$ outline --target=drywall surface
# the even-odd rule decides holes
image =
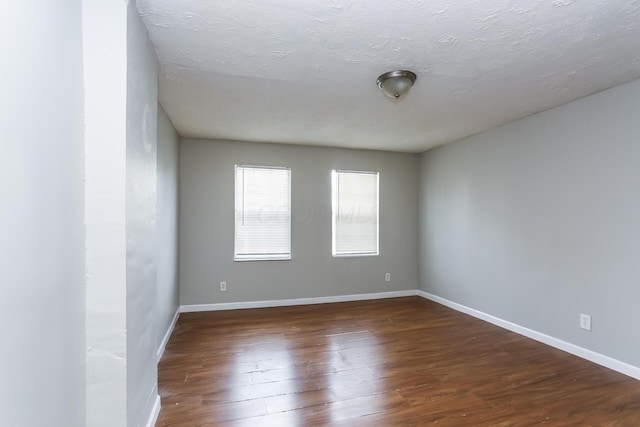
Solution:
[[[413,289],[417,288],[417,155],[289,145],[182,139],[180,149],[180,304],[194,304],[330,296]],[[288,261],[274,261],[234,262],[234,168],[236,164],[291,167],[292,196],[292,259]],[[331,258],[331,169],[380,171],[380,255],[376,257]],[[227,281],[228,291],[219,291],[219,281]],[[384,282],[385,271],[391,273],[391,282]]]
[[[83,427],[85,414],[84,361],[84,252],[83,113],[82,30],[81,1],[71,0],[62,8],[53,3],[18,2],[5,9],[0,16],[0,25],[4,35],[0,40],[0,48],[10,63],[2,69],[3,93],[0,99],[2,121],[0,128],[0,240],[1,274],[0,321],[2,380],[0,388],[0,424],[5,426]]]
[[[170,326],[179,304],[178,293],[178,187],[179,137],[168,117],[160,105],[158,105],[157,128],[157,267],[157,298],[156,309],[158,326],[157,331],[156,341],[159,346]]]
[[[420,196],[420,287],[425,291],[636,366],[640,366],[640,347],[636,327],[640,322],[639,300],[640,255],[640,145],[639,141],[640,81],[634,81],[481,134],[426,152],[421,157]],[[579,329],[579,313],[591,314],[593,323],[591,332]]]
[[[127,390],[127,425],[131,427],[146,425],[157,397],[157,346],[156,293],[157,249],[156,211],[157,101],[157,64],[155,54],[134,2],[128,2],[127,21],[127,87],[126,202],[126,221],[127,249],[126,264]]]
[[[127,8],[125,3],[96,0],[84,0],[83,5],[83,40],[85,79],[85,167],[86,191],[85,216],[86,226],[86,365],[87,427],[126,426],[127,343],[126,338],[126,277],[125,188],[126,154],[126,81],[127,77],[126,38],[126,24]]]

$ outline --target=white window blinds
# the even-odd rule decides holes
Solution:
[[[234,260],[238,261],[251,260],[286,260],[291,259],[291,245],[290,240],[291,221],[290,178],[291,172],[289,168],[264,167],[237,165],[235,169],[235,241]]]
[[[334,257],[345,256],[365,256],[378,255],[379,242],[378,233],[379,213],[378,209],[379,195],[378,188],[379,174],[376,172],[334,171],[332,173],[332,253]]]

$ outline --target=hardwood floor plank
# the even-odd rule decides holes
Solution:
[[[418,297],[408,297],[383,300],[291,307],[181,314],[158,369],[162,408],[156,426],[359,426],[422,425],[455,426],[640,426],[640,382],[584,360]]]

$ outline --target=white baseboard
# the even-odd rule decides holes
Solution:
[[[562,340],[499,318],[426,292],[418,290],[416,295],[485,321],[556,348],[590,361],[613,370],[640,380],[640,368],[607,356]]]
[[[159,395],[157,395],[148,421],[146,425],[146,427],[154,427],[158,418],[161,408],[161,399]]]
[[[180,307],[180,313],[194,312],[227,310],[257,308],[276,307],[317,304],[356,301],[413,296],[417,295],[418,290],[403,290],[401,291],[395,291],[376,293],[359,294],[334,296],[276,300],[242,302],[222,303],[208,304],[184,305]]]
[[[160,360],[164,352],[169,339],[174,329],[178,319],[180,312],[180,306],[176,310],[175,314],[169,327],[165,334],[161,343],[157,351],[157,361],[161,361]]]

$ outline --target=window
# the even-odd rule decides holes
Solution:
[[[235,242],[234,261],[261,260],[291,260],[291,233],[290,168],[267,167],[236,165],[235,170]]]
[[[378,228],[379,176],[378,172],[362,172],[333,170],[332,175],[332,253],[334,257],[351,256],[378,256],[379,248]]]

